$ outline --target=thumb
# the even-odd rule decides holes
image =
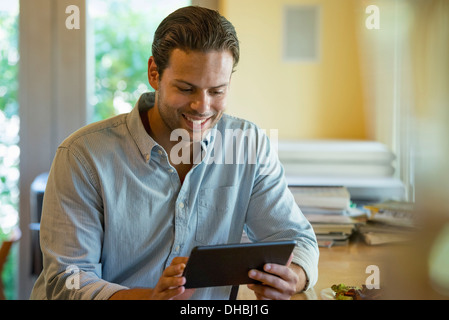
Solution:
[[[286,265],[287,267],[290,266],[291,263],[293,259],[293,252],[290,256],[288,261]]]

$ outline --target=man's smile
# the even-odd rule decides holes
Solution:
[[[187,121],[185,121],[188,127],[192,129],[198,130],[199,129],[204,129],[209,122],[209,120],[214,116],[205,117],[201,117],[193,116],[185,114],[182,114],[183,118]]]

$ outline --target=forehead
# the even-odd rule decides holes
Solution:
[[[179,49],[174,49],[171,53],[168,66],[164,71],[164,75],[162,81],[164,81],[164,77],[167,81],[180,80],[194,84],[199,87],[214,87],[229,82],[232,73],[233,65],[233,57],[230,51],[209,51],[205,52],[197,51],[186,51]]]

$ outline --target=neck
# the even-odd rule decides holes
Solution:
[[[149,135],[169,153],[172,148],[178,142],[174,141],[171,141],[170,138],[171,133],[165,125],[161,118],[160,114],[156,105],[153,108],[149,109],[147,113],[149,126]]]
[[[201,150],[201,148],[194,148],[193,145],[195,144],[190,141],[176,140],[174,141],[170,140],[171,132],[167,128],[161,117],[157,107],[155,105],[153,108],[149,109],[147,113],[148,120],[148,128],[147,130],[150,136],[160,145],[161,145],[169,156],[169,161],[174,167],[178,167],[182,165],[191,167],[194,161],[194,153],[197,149]],[[172,148],[177,147],[172,151],[176,154],[174,156],[182,158],[181,164],[178,158],[175,165],[172,161],[171,156]]]

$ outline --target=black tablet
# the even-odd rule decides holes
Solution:
[[[248,277],[248,272],[252,269],[263,269],[264,264],[269,263],[274,263],[282,265],[286,265],[296,243],[297,242],[288,240],[284,241],[250,243],[230,244],[224,245],[202,246],[195,247],[192,251],[184,272],[186,279],[185,288],[194,288],[257,283],[257,281]]]

